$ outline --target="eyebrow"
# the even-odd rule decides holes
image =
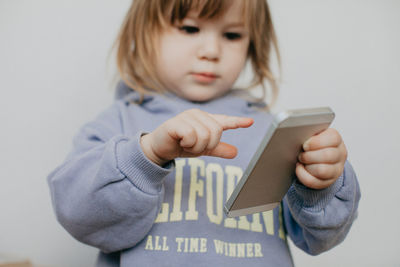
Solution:
[[[242,22],[229,22],[224,25],[227,27],[243,27],[246,25]]]

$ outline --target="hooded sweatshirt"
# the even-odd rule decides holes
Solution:
[[[72,149],[65,161],[48,176],[53,206],[58,220],[67,231],[78,240],[99,249],[98,266],[231,266],[294,266],[287,241],[288,235],[294,244],[309,254],[316,255],[337,245],[345,238],[356,216],[360,192],[356,176],[350,164],[346,162],[344,171],[334,184],[324,190],[313,190],[296,181],[292,185],[280,205],[273,210],[230,219],[224,215],[223,206],[249,163],[272,121],[272,115],[260,109],[261,105],[237,96],[233,91],[219,98],[206,102],[191,102],[171,94],[146,96],[141,104],[137,104],[140,95],[120,82],[118,86],[116,101],[96,118],[82,127],[74,138]],[[195,108],[211,113],[254,118],[252,127],[225,131],[220,140],[238,147],[238,155],[234,160],[203,156],[196,158],[178,158],[161,167],[145,157],[140,145],[140,138],[143,134],[151,132],[164,122],[184,111]]]

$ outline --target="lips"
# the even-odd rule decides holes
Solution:
[[[210,72],[195,72],[190,74],[193,76],[194,80],[200,83],[207,84],[214,82],[219,76],[217,74]]]

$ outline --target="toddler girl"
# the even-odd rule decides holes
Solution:
[[[244,266],[293,266],[292,260],[286,239],[287,234],[298,247],[311,254],[318,254],[331,248],[343,240],[356,216],[360,194],[356,176],[346,159],[347,152],[340,135],[335,129],[329,129],[309,139],[303,146],[296,169],[297,180],[291,187],[281,205],[274,210],[236,218],[226,218],[223,213],[223,205],[243,173],[271,122],[271,116],[262,103],[241,97],[232,88],[247,61],[251,62],[254,73],[253,86],[262,86],[267,80],[275,95],[277,86],[269,66],[271,48],[276,47],[276,40],[266,0],[135,0],[128,12],[117,41],[118,48],[117,63],[122,80],[117,89],[117,99],[113,105],[81,129],[74,139],[73,148],[64,163],[53,171],[48,177],[53,203],[58,220],[70,234],[80,241],[100,249],[97,266]]]

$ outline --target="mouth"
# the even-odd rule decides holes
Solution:
[[[191,73],[191,74],[195,81],[200,82],[198,83],[208,84],[213,82],[219,77],[217,74],[210,72],[193,72],[195,73]]]

